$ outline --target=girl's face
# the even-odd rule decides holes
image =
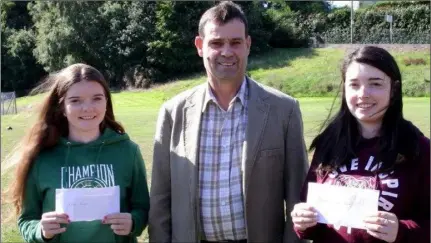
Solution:
[[[82,81],[72,85],[66,93],[64,104],[64,114],[67,118],[69,126],[69,133],[77,134],[96,133],[100,133],[99,128],[100,123],[104,120],[107,105],[107,101],[103,87],[98,83],[94,81]]]
[[[345,91],[345,97],[347,105],[351,113],[358,121],[360,125],[368,124],[371,125],[381,125],[385,113],[389,105],[391,96],[391,82],[390,77],[385,74],[385,73],[374,67],[366,64],[356,62],[352,62],[346,70],[346,77],[344,85]]]

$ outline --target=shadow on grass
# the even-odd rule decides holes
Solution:
[[[268,52],[260,55],[255,55],[249,58],[248,70],[263,69],[271,69],[284,67],[288,66],[291,61],[297,58],[311,58],[317,55],[316,51],[311,48],[276,48]]]

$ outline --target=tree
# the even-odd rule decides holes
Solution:
[[[16,91],[18,96],[25,94],[27,90],[31,88],[46,74],[41,65],[37,63],[32,53],[35,45],[34,33],[32,29],[32,22],[27,9],[27,2],[18,2],[2,1],[1,4],[1,34],[2,42],[1,47],[2,57],[1,68],[2,72],[1,79],[1,87],[2,91]]]
[[[269,17],[269,22],[273,23],[272,32],[268,41],[270,46],[276,48],[287,48],[308,47],[309,43],[309,39],[311,35],[311,29],[307,20],[306,16],[297,11],[293,12],[289,6],[288,2],[283,2],[278,1],[267,6],[266,12]]]
[[[306,15],[318,13],[328,13],[330,10],[330,4],[326,1],[320,0],[322,1],[286,1],[286,3],[292,11],[297,12],[301,14]]]
[[[261,2],[255,1],[238,1],[237,3],[242,6],[247,18],[249,29],[249,35],[252,37],[251,55],[259,54],[270,50],[269,42],[274,25],[271,21],[270,17],[267,13],[266,9]]]
[[[163,81],[173,77],[177,77],[186,74],[192,73],[202,69],[202,60],[198,55],[194,45],[194,40],[198,32],[198,23],[201,16],[207,8],[212,6],[212,2],[192,2],[170,1],[158,1],[156,5],[156,18],[155,39],[149,45],[147,59],[151,73],[151,78],[157,82]]]
[[[37,2],[31,5],[31,14],[34,20],[36,28],[36,47],[35,54],[38,60],[43,63],[47,71],[54,71],[76,62],[84,62],[101,70],[107,77],[111,86],[118,87],[124,86],[123,79],[127,71],[137,66],[141,67],[147,65],[145,56],[148,42],[152,39],[154,28],[154,2],[132,1],[134,2]]]

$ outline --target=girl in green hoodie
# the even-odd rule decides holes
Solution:
[[[83,64],[74,64],[49,77],[48,82],[50,89],[46,98],[42,104],[37,120],[22,142],[17,159],[16,174],[9,190],[11,198],[17,212],[19,229],[26,242],[114,242],[118,243],[135,242],[147,224],[149,207],[149,196],[144,163],[138,145],[131,141],[121,125],[115,121],[111,97],[107,84],[102,74],[93,67]],[[120,187],[120,213],[107,215],[101,220],[71,222],[67,214],[55,212],[55,204],[56,189],[89,188],[114,187]]]

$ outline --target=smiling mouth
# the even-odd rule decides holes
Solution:
[[[81,116],[83,117],[79,117],[79,119],[84,120],[92,120],[97,116]]]
[[[363,104],[357,104],[356,106],[361,109],[367,109],[372,107],[376,105],[374,104],[365,104],[361,103]]]
[[[233,66],[237,63],[233,62],[218,62],[219,65],[230,67],[231,66]]]

